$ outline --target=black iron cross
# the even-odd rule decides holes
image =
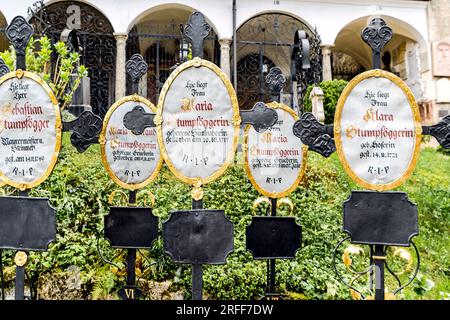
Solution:
[[[19,197],[10,197],[6,196],[0,197],[0,214],[2,223],[0,225],[0,249],[8,249],[17,250],[15,258],[16,271],[15,282],[15,300],[24,300],[25,266],[28,258],[27,251],[46,251],[48,246],[56,237],[56,211],[49,205],[48,198],[34,198],[28,197],[28,190],[23,191],[19,191]],[[6,29],[6,34],[9,40],[16,52],[16,69],[26,70],[26,47],[34,31],[32,26],[26,21],[24,17],[18,16],[12,19],[10,24]],[[2,60],[0,64],[0,73],[8,72],[9,70]],[[0,254],[0,272],[3,272],[2,267],[2,257]],[[3,292],[2,293],[2,299],[5,299]],[[3,287],[3,276],[2,278],[2,289]],[[30,298],[33,298],[32,293]]]

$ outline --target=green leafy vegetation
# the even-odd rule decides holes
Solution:
[[[75,91],[78,87],[82,78],[88,75],[88,71],[86,67],[80,63],[80,55],[69,50],[64,42],[60,41],[52,45],[50,39],[45,36],[37,39],[31,38],[26,49],[26,60],[27,70],[37,74],[48,83],[59,102],[60,108],[63,109],[71,102]],[[7,50],[0,53],[0,55],[10,70],[15,70],[16,53],[12,46]],[[52,55],[56,55],[56,62],[51,71],[51,60]]]
[[[38,294],[41,299],[117,299],[116,293],[125,283],[125,272],[102,262],[97,250],[97,243],[106,257],[111,260],[120,251],[112,249],[103,237],[103,217],[109,210],[108,197],[112,191],[119,189],[110,179],[101,163],[98,145],[90,147],[85,153],[79,154],[70,144],[69,135],[64,133],[63,146],[59,160],[52,175],[41,185],[31,191],[30,196],[48,196],[52,206],[57,209],[57,238],[46,253],[31,253],[27,268],[28,272],[38,284]],[[291,260],[277,260],[277,282],[279,291],[292,299],[352,299],[350,291],[336,279],[332,263],[332,253],[337,243],[347,235],[342,232],[342,204],[349,196],[352,189],[359,189],[344,172],[336,154],[327,159],[310,151],[308,155],[307,173],[301,184],[290,196],[295,206],[294,212],[297,222],[301,224],[303,236],[301,249],[297,251],[296,258]],[[450,156],[425,147],[422,152],[416,170],[407,183],[396,189],[408,192],[409,199],[418,205],[419,215],[419,235],[413,239],[420,251],[421,259],[419,277],[396,298],[403,299],[449,299],[450,292],[449,269],[449,241],[450,185],[447,180],[450,169]],[[229,168],[221,178],[205,187],[204,207],[215,209],[223,209],[234,225],[235,251],[229,255],[226,265],[204,267],[204,295],[211,299],[257,299],[264,294],[266,279],[266,262],[253,260],[251,253],[245,249],[245,228],[251,222],[253,201],[259,196],[246,177],[242,164],[238,163]],[[176,292],[182,292],[185,299],[190,299],[191,279],[191,267],[187,265],[176,265],[163,251],[161,238],[154,243],[152,250],[140,250],[136,265],[140,285],[149,298],[171,297]],[[153,192],[156,199],[154,213],[160,217],[160,223],[167,219],[171,211],[191,208],[190,187],[178,181],[164,165],[157,179],[144,190]],[[14,272],[12,251],[6,251],[4,257],[7,285],[12,288]],[[79,289],[70,288],[67,274],[70,266],[77,266],[79,271]],[[125,265],[125,254],[113,260],[121,270]],[[385,280],[391,292],[396,281],[391,277]],[[367,261],[354,258],[355,267]],[[2,187],[6,194],[13,193],[13,189],[9,187]],[[153,293],[157,285],[164,287],[159,294]],[[341,254],[337,259],[342,266]],[[137,200],[142,205],[143,197]]]

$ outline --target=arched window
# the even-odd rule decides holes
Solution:
[[[183,39],[181,28],[188,22],[189,16],[195,11],[191,9],[177,6],[172,8],[166,8],[152,12],[139,20],[130,30],[127,41],[127,60],[135,53],[141,54],[149,65],[147,74],[142,77],[140,84],[140,94],[148,98],[152,103],[157,104],[160,90],[173,69],[178,64],[187,60],[189,53],[189,44]],[[204,59],[219,64],[220,51],[217,36],[212,28],[204,43]],[[130,81],[127,81],[127,93],[130,94]]]
[[[291,58],[294,41],[295,32],[299,30],[305,30],[311,37],[313,33],[306,24],[292,16],[280,13],[265,13],[252,18],[247,21],[239,27],[236,34],[237,38],[237,92],[240,108],[245,109],[251,109],[255,103],[259,101],[269,102],[269,98],[270,94],[267,89],[265,83],[265,77],[270,68],[275,66],[280,67],[287,79],[287,82],[284,89],[285,97],[292,99],[289,94],[292,88],[291,76]],[[289,105],[290,101],[283,101]]]
[[[100,11],[89,5],[81,2],[73,1],[66,1],[50,4],[47,8],[48,18],[50,25],[49,31],[54,41],[60,40],[61,32],[65,29],[76,29],[79,37],[81,50],[81,63],[89,67],[90,89],[90,104],[95,114],[103,117],[110,105],[114,104],[115,94],[115,80],[116,46],[115,39],[113,35],[114,30],[110,22]]]

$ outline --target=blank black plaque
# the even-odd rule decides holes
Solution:
[[[109,240],[112,247],[119,248],[128,248],[132,249],[145,248],[151,248],[153,241],[158,237],[158,218],[152,214],[152,209],[144,207],[110,207],[110,214],[104,217],[105,233],[105,238]]]
[[[350,198],[344,202],[344,224],[343,231],[350,235],[352,243],[369,244],[375,245],[376,244],[392,246],[409,246],[411,238],[418,234],[418,213],[417,206],[408,200],[406,193],[401,192],[352,191]]]
[[[49,205],[48,198],[20,197],[14,197],[6,196],[0,198],[0,249],[8,249],[28,251],[46,251],[50,243],[56,239],[56,210]]]
[[[287,258],[294,258],[296,250],[300,247],[301,241],[301,226],[295,223],[295,217],[253,217],[251,224],[246,229],[246,246],[253,254],[254,259],[273,259],[278,258],[282,259]]]
[[[167,254],[169,254],[176,263],[195,264],[225,264],[227,255],[234,250],[233,235],[233,224],[225,215],[223,210],[190,210],[186,211],[178,211],[172,212],[168,220],[163,223],[163,234],[164,248]]]

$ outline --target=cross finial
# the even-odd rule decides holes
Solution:
[[[372,49],[372,63],[374,69],[379,69],[381,66],[381,51],[386,44],[391,40],[393,34],[392,30],[381,17],[372,19],[367,27],[363,29],[361,36],[364,42],[366,42]]]
[[[6,29],[6,35],[8,39],[13,46],[16,52],[16,69],[21,69],[26,70],[25,55],[26,48],[31,37],[34,32],[33,27],[26,21],[24,17],[20,16],[16,16],[9,25]]]
[[[286,78],[279,67],[274,67],[269,70],[269,72],[265,79],[271,93],[271,98],[276,101],[280,103],[280,94],[286,82]]]
[[[141,54],[134,54],[126,63],[125,67],[126,69],[126,73],[131,77],[132,85],[132,89],[133,93],[137,93],[138,89],[138,85],[139,81],[142,77],[147,71],[148,70],[148,66]]]
[[[194,12],[189,18],[188,23],[184,26],[183,31],[184,34],[192,45],[192,56],[195,57],[203,58],[203,46],[204,40],[208,35],[211,29],[208,23],[206,22],[203,14],[199,12]]]

